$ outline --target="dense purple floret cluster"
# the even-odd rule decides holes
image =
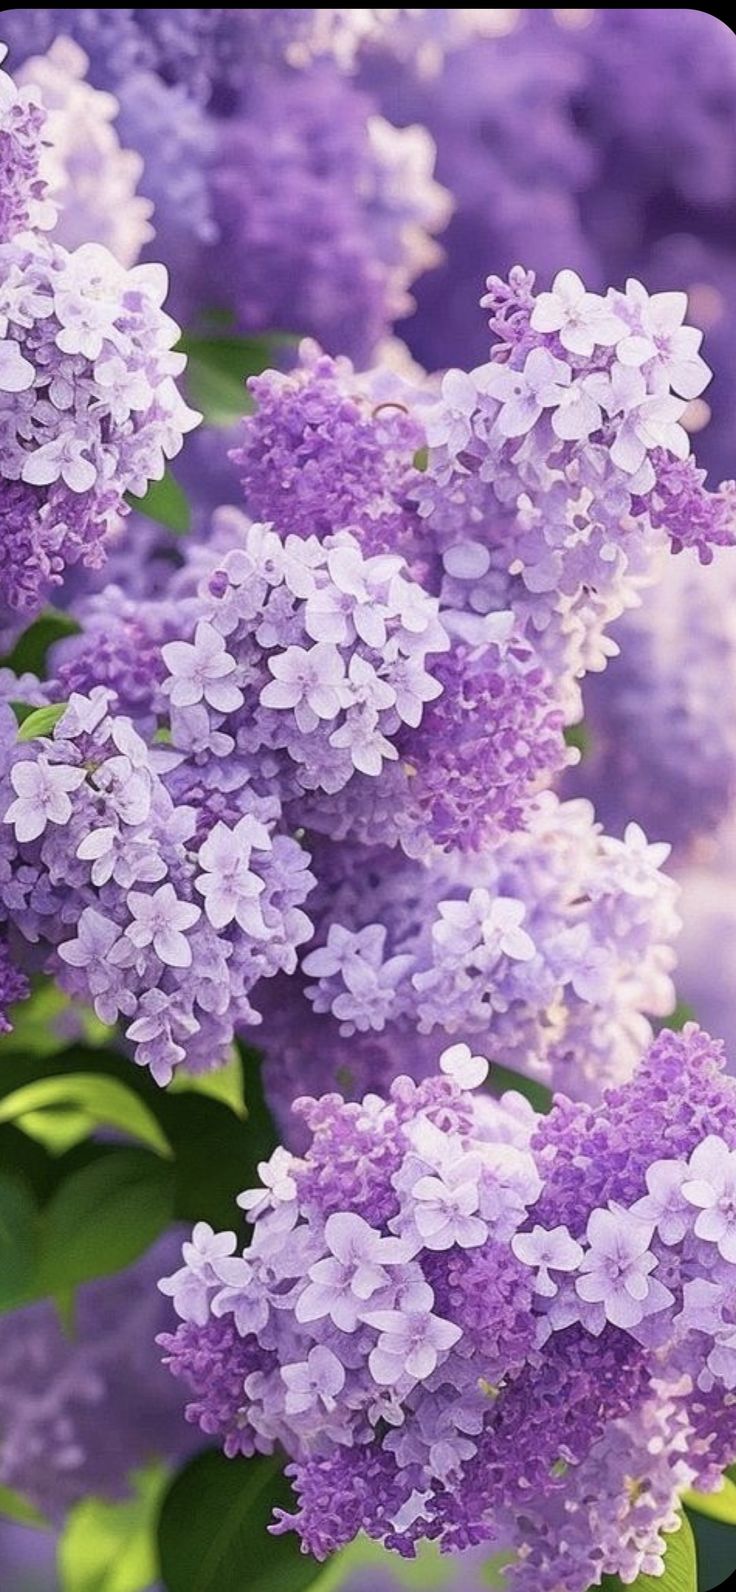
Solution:
[[[310,1136],[303,1157],[278,1149],[239,1202],[254,1226],[250,1245],[239,1255],[235,1234],[197,1225],[180,1269],[162,1283],[183,1323],[161,1341],[172,1368],[196,1394],[188,1415],[234,1455],[286,1448],[298,1499],[296,1516],[280,1516],[274,1530],[297,1529],[307,1549],[321,1558],[363,1532],[410,1556],[424,1537],[452,1550],[520,1534],[526,1550],[509,1571],[512,1586],[585,1590],[605,1573],[659,1572],[663,1532],[674,1528],[678,1493],[686,1486],[715,1487],[720,1468],[734,1457],[731,1400],[736,1374],[732,1305],[736,1251],[736,1086],[723,1076],[722,1048],[692,1025],[683,1035],[662,1034],[632,1080],[591,1109],[559,1096],[549,1117],[539,1119],[521,1096],[473,1094],[488,1066],[462,1043],[442,1054],[441,1073],[419,1085],[399,1076],[386,1094],[347,1105],[335,1094],[298,1103]],[[570,1536],[560,1528],[567,1514],[576,1522]]]
[[[136,1264],[108,1278],[84,1285],[77,1292],[74,1333],[67,1333],[54,1303],[46,1300],[0,1317],[0,1480],[4,1486],[21,1491],[48,1520],[58,1525],[73,1504],[88,1494],[121,1498],[130,1490],[129,1472],[154,1457],[177,1458],[192,1448],[168,1379],[162,1374],[153,1339],[166,1318],[154,1286],[162,1267],[172,1263],[177,1253],[177,1236],[166,1235]]]

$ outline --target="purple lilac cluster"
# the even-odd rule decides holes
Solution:
[[[524,1552],[508,1573],[513,1587],[584,1592],[606,1574],[662,1573],[663,1532],[675,1528],[678,1497],[687,1487],[718,1488],[720,1470],[735,1454],[731,1409],[736,1367],[732,1305],[736,1259],[736,1084],[724,1077],[722,1047],[691,1024],[682,1035],[661,1034],[632,1080],[592,1109],[559,1096],[550,1116],[540,1119],[518,1095],[474,1095],[488,1064],[461,1044],[442,1054],[440,1074],[418,1085],[402,1075],[387,1094],[348,1105],[335,1095],[299,1102],[311,1139],[302,1158],[280,1149],[260,1168],[262,1183],[238,1200],[253,1224],[251,1244],[239,1255],[235,1235],[198,1224],[183,1251],[184,1266],[159,1285],[173,1298],[181,1324],[160,1340],[172,1369],[194,1393],[187,1415],[232,1455],[286,1449],[299,1504],[295,1516],[279,1515],[273,1530],[297,1530],[307,1550],[322,1558],[363,1531],[409,1557],[426,1537],[452,1552],[485,1541],[523,1541]]]
[[[394,320],[407,314],[414,304],[407,289],[440,256],[431,236],[445,225],[450,197],[433,179],[434,145],[423,127],[395,128],[327,61],[304,72],[261,74],[247,96],[241,113],[221,124],[210,177],[212,216],[218,242],[202,256],[202,269],[211,300],[234,311],[238,327],[246,332],[269,327],[306,330],[333,349],[367,361]],[[294,302],[294,283],[298,283],[298,306]]]
[[[398,859],[385,849],[323,843],[314,845],[312,865],[320,883],[309,901],[315,936],[300,956],[300,975],[263,992],[266,1088],[286,1140],[298,1125],[290,1116],[291,1102],[306,1089],[318,1095],[337,1087],[348,1097],[388,1090],[400,1054],[403,1068],[417,1078],[432,1070],[448,1036],[466,1035],[514,1070],[582,1098],[598,1099],[606,1086],[628,1076],[652,1034],[648,1018],[666,1015],[674,1004],[672,943],[678,930],[677,886],[662,870],[669,847],[649,844],[633,823],[621,841],[602,834],[587,801],[562,803],[547,791],[525,828],[479,856],[447,855],[424,862]]]
[[[439,393],[388,372],[365,378],[305,347],[300,367],[287,377],[269,374],[251,383],[260,410],[244,424],[244,443],[234,451],[248,506],[281,529],[302,535],[352,526],[369,547],[400,547],[420,580],[439,597],[443,620],[452,637],[471,649],[500,637],[508,659],[522,646],[553,681],[558,697],[573,720],[580,712],[579,681],[586,672],[601,670],[616,646],[605,631],[652,580],[661,549],[696,549],[703,561],[734,538],[734,495],[728,486],[712,493],[692,460],[683,421],[690,401],[705,388],[710,375],[700,353],[701,333],[684,323],[686,303],[682,294],[647,294],[639,282],[603,296],[589,293],[574,272],[561,272],[549,293],[535,294],[532,275],[516,268],[506,284],[490,278],[488,298],[494,342],[491,360],[469,373],[454,369],[444,376]],[[466,697],[485,688],[475,673]]]
[[[149,220],[152,204],[137,193],[144,163],[137,152],[122,148],[114,124],[119,107],[113,96],[92,87],[85,78],[88,64],[85,54],[70,38],[56,38],[45,56],[30,57],[16,74],[19,85],[29,84],[46,109],[41,169],[50,200],[59,212],[53,232],[54,241],[72,250],[87,242],[102,243],[125,268],[135,264],[146,241],[153,235]]]
[[[444,377],[440,402],[424,417],[431,452],[419,495],[420,511],[434,529],[440,552],[461,565],[455,604],[473,613],[501,605],[512,608],[555,679],[568,676],[567,698],[572,708],[578,696],[576,681],[589,669],[601,669],[613,649],[605,630],[647,583],[655,553],[669,538],[674,551],[692,547],[707,562],[714,546],[734,541],[733,503],[729,492],[709,493],[690,457],[689,439],[683,424],[688,402],[705,388],[710,374],[700,354],[701,334],[684,323],[686,296],[675,293],[648,295],[639,282],[628,281],[625,292],[589,293],[574,271],[559,272],[551,291],[534,295],[532,275],[515,268],[507,283],[490,277],[486,299],[495,340],[490,362],[467,375],[453,371]],[[464,582],[462,551],[470,541]]]
[[[42,170],[45,152],[45,113],[37,97],[27,88],[19,88],[8,74],[0,69],[0,246],[28,228],[48,228],[53,226],[56,212],[49,198]],[[5,46],[0,45],[0,68],[6,54]]]
[[[125,628],[114,621],[124,612],[157,642],[163,638],[163,694],[170,713],[173,746],[182,754],[207,754],[206,740],[191,741],[187,708],[197,706],[202,727],[217,733],[211,755],[234,757],[262,793],[276,794],[293,823],[337,836],[353,835],[367,844],[400,842],[409,853],[424,853],[435,843],[472,849],[521,825],[536,791],[570,760],[554,688],[525,645],[507,646],[513,615],[492,614],[479,621],[473,647],[449,634],[437,599],[398,552],[364,553],[359,525],[317,538],[250,524],[237,510],[221,510],[214,518],[211,542],[195,545],[160,603],[126,604],[119,593],[106,593],[84,605],[85,616],[107,614],[101,650],[125,651]],[[100,649],[91,635],[65,648],[66,659],[76,659],[75,688],[92,683]],[[230,695],[185,683],[215,667],[213,647],[230,679]],[[153,708],[160,685],[154,669],[147,703],[143,692],[137,711]],[[386,521],[401,532],[401,516],[386,502]],[[125,692],[130,671],[122,660],[120,688]],[[336,507],[352,495],[347,483]],[[220,780],[210,759],[209,779]]]
[[[184,404],[173,379],[184,369],[185,357],[172,351],[179,329],[161,308],[167,287],[166,271],[158,265],[137,266],[127,273],[100,244],[86,244],[73,253],[28,233],[0,247],[0,277],[3,283],[0,385],[5,399],[0,447],[3,558],[1,596],[5,612],[27,616],[37,610],[48,588],[60,582],[67,563],[102,561],[102,542],[124,506],[124,493],[144,494],[150,480],[162,477],[166,460],[175,455],[198,417]]]
[[[717,556],[713,570],[692,567],[683,559],[670,560],[657,587],[644,594],[642,606],[631,611],[613,630],[621,655],[613,659],[605,676],[590,675],[583,690],[586,748],[582,762],[566,776],[566,789],[589,796],[607,830],[619,834],[633,815],[648,832],[668,837],[681,860],[704,838],[711,836],[729,815],[736,793],[736,722],[724,706],[736,676],[735,590],[728,552]]]
[[[68,564],[102,562],[102,543],[125,509],[124,493],[144,494],[150,479],[158,479],[198,418],[183,402],[173,380],[184,369],[184,356],[173,351],[179,328],[162,310],[168,280],[163,266],[139,266],[127,272],[100,243],[87,243],[72,253],[37,230],[50,217],[34,215],[31,203],[44,194],[49,173],[41,137],[45,124],[29,90],[17,90],[4,73],[0,90],[8,132],[3,131],[3,157],[20,175],[22,197],[28,182],[29,161],[35,175],[25,201],[11,202],[0,237],[0,392],[3,396],[0,435],[0,624],[12,624],[37,612],[48,589],[60,583]]]
[[[37,947],[37,956],[67,991],[91,1003],[104,1023],[121,1019],[136,1061],[164,1085],[182,1060],[193,1070],[206,1070],[222,1061],[237,1026],[256,1020],[247,995],[259,978],[294,969],[297,945],[308,938],[312,925],[300,908],[313,882],[307,853],[294,838],[274,831],[279,803],[249,795],[242,780],[220,789],[199,783],[195,759],[182,780],[159,773],[156,753],[166,768],[165,748],[148,747],[127,718],[111,713],[112,694],[100,685],[87,697],[73,693],[51,736],[14,744],[9,709],[3,749],[0,896],[15,937]],[[191,738],[209,738],[195,711],[189,715]],[[236,689],[220,676],[220,692]]]
[[[418,311],[405,330],[414,355],[431,368],[483,359],[483,341],[468,309],[492,260],[500,272],[524,258],[546,282],[562,267],[575,267],[596,290],[633,272],[651,289],[675,285],[689,292],[694,321],[711,329],[718,376],[711,399],[714,420],[703,443],[709,466],[730,473],[733,454],[733,403],[729,370],[736,329],[732,307],[734,174],[728,155],[736,125],[736,43],[727,23],[703,10],[680,8],[671,20],[652,7],[476,12],[423,11],[368,32],[358,55],[358,81],[375,95],[385,113],[400,125],[417,120],[427,126],[437,145],[437,174],[453,195],[455,209],[443,239],[444,263],[417,284]]]
[[[44,49],[63,50],[55,75],[64,98],[81,99],[71,51],[80,45],[89,59],[90,84],[114,92],[122,141],[144,163],[139,188],[154,209],[155,242],[144,254],[173,268],[175,312],[191,320],[218,306],[233,315],[241,331],[294,328],[319,336],[330,348],[369,358],[396,318],[414,309],[409,285],[441,257],[432,236],[446,224],[451,199],[433,178],[434,144],[423,126],[393,127],[347,73],[359,38],[345,13],[206,9],[176,13],[125,11],[116,20],[106,12],[12,14],[7,31],[16,64]],[[99,228],[115,166],[122,179],[120,152],[98,193],[90,223]],[[140,228],[142,200],[127,197],[126,211],[134,205]],[[88,224],[81,206],[77,224]]]
[[[0,1316],[0,1483],[19,1491],[51,1521],[58,1524],[68,1509],[86,1494],[121,1497],[127,1494],[129,1471],[153,1457],[181,1457],[193,1446],[154,1347],[154,1335],[164,1325],[164,1312],[154,1287],[162,1267],[173,1263],[179,1246],[176,1234],[164,1236],[137,1264],[108,1278],[81,1286],[76,1296],[75,1333],[68,1335],[53,1303],[45,1301]]]

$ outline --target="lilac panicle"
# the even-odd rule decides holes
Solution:
[[[161,1282],[182,1323],[160,1340],[172,1369],[196,1394],[188,1415],[232,1455],[286,1448],[298,1500],[296,1515],[277,1514],[274,1531],[296,1529],[308,1551],[323,1558],[362,1531],[408,1557],[426,1537],[452,1552],[483,1542],[528,1546],[509,1571],[510,1584],[527,1592],[541,1584],[582,1592],[608,1574],[662,1573],[663,1532],[675,1529],[678,1498],[687,1487],[717,1487],[719,1469],[735,1455],[731,1415],[736,1364],[730,1304],[736,1263],[736,1084],[723,1076],[723,1049],[691,1024],[681,1035],[664,1032],[631,1081],[588,1108],[558,1095],[550,1116],[539,1118],[518,1095],[473,1094],[488,1065],[461,1043],[442,1054],[439,1074],[417,1085],[401,1075],[387,1092],[349,1105],[334,1094],[297,1103],[309,1134],[302,1157],[278,1149],[259,1169],[262,1185],[239,1196],[254,1229],[242,1256],[234,1236],[197,1223],[179,1270]]]
[[[86,1495],[122,1498],[130,1491],[129,1472],[154,1457],[181,1458],[192,1445],[167,1379],[162,1374],[152,1339],[165,1320],[153,1286],[162,1266],[172,1263],[177,1251],[176,1234],[166,1235],[135,1265],[116,1275],[82,1286],[76,1295],[75,1334],[67,1335],[53,1303],[45,1301],[1,1315],[0,1326],[2,1349],[0,1377],[0,1482],[21,1492],[54,1524],[61,1523],[69,1508]]]

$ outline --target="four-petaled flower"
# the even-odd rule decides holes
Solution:
[[[205,912],[213,927],[220,930],[235,920],[242,929],[257,938],[266,938],[268,933],[257,899],[264,890],[264,880],[249,867],[252,848],[265,852],[270,850],[271,843],[267,828],[250,815],[244,815],[232,830],[222,822],[216,823],[199,852],[199,862],[205,871],[197,876],[195,887],[205,899]]]
[[[345,1385],[345,1369],[334,1352],[324,1345],[316,1345],[309,1351],[306,1361],[281,1366],[281,1376],[287,1388],[285,1407],[289,1414],[301,1414],[316,1407],[329,1411],[334,1408],[336,1397]]]
[[[686,1202],[700,1211],[693,1226],[696,1237],[715,1244],[720,1254],[727,1262],[736,1263],[736,1150],[731,1150],[722,1139],[715,1135],[708,1135],[691,1154],[686,1180],[682,1183],[682,1194]]]
[[[566,1273],[577,1271],[583,1256],[583,1248],[570,1234],[564,1224],[549,1231],[536,1224],[530,1232],[515,1234],[510,1244],[516,1256],[526,1265],[535,1269],[537,1273],[534,1283],[534,1291],[545,1297],[553,1298],[558,1292],[558,1284],[550,1274],[551,1270]]]
[[[390,1278],[387,1268],[407,1262],[413,1253],[411,1245],[396,1237],[384,1237],[355,1213],[334,1213],[327,1218],[324,1236],[330,1255],[310,1267],[308,1285],[300,1296],[296,1308],[297,1319],[301,1322],[313,1321],[329,1315],[335,1326],[346,1332],[353,1332],[359,1320],[364,1319],[368,1302],[377,1291],[388,1285]]]
[[[555,357],[545,347],[530,350],[522,370],[513,368],[507,364],[490,364],[483,370],[480,383],[483,392],[499,401],[502,405],[497,422],[499,431],[505,437],[510,438],[525,435],[537,422],[546,408],[556,408],[571,379],[570,367]]]
[[[69,796],[85,782],[85,769],[52,763],[42,754],[34,761],[20,761],[12,767],[10,778],[17,797],[7,809],[4,822],[13,824],[17,840],[22,843],[38,839],[44,832],[48,823],[65,826],[72,816],[72,803]]]
[[[577,1293],[586,1302],[600,1304],[608,1321],[621,1328],[630,1328],[638,1324],[644,1317],[672,1302],[672,1295],[662,1284],[650,1276],[657,1266],[657,1259],[650,1249],[652,1226],[620,1207],[593,1210],[588,1222],[586,1232],[588,1247],[582,1261],[576,1283]]]
[[[434,1315],[431,1311],[410,1312],[390,1311],[376,1311],[365,1316],[364,1320],[379,1331],[378,1342],[369,1355],[369,1367],[374,1380],[381,1386],[395,1386],[408,1378],[414,1381],[422,1381],[431,1376],[438,1364],[439,1358],[457,1343],[462,1334],[460,1326]]]
[[[151,894],[130,890],[127,900],[132,919],[126,930],[127,939],[138,949],[144,949],[150,945],[161,962],[170,967],[179,968],[190,967],[192,960],[192,948],[184,932],[193,926],[201,916],[201,909],[194,904],[178,899],[172,884],[166,882]]]

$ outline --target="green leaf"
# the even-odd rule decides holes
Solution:
[[[11,1010],[12,1031],[0,1036],[0,1054],[4,1062],[7,1055],[20,1053],[34,1059],[36,1071],[39,1059],[68,1049],[70,1024],[82,1032],[88,1045],[101,1045],[109,1041],[112,1030],[101,1022],[91,1008],[73,1000],[48,978],[32,980],[33,988],[29,998],[14,1005]],[[6,1073],[0,1068],[0,1095],[8,1081]]]
[[[538,1081],[491,1061],[490,1070],[487,1081],[487,1086],[496,1097],[508,1090],[514,1090],[523,1095],[538,1112],[545,1114],[550,1111],[553,1101],[553,1094],[547,1087]]]
[[[664,1563],[664,1574],[660,1576],[640,1574],[633,1583],[627,1583],[626,1592],[697,1592],[697,1571],[695,1541],[687,1516],[682,1514],[680,1530],[666,1536],[667,1546]],[[617,1576],[604,1576],[601,1585],[605,1592],[624,1592],[624,1585]]]
[[[687,1003],[678,999],[674,1010],[671,1015],[663,1020],[661,1027],[680,1032],[688,1022],[696,1020],[695,1013],[692,1007]]]
[[[63,1179],[43,1212],[36,1290],[41,1294],[56,1294],[90,1279],[106,1275],[126,1267],[145,1252],[170,1222],[173,1214],[173,1175],[171,1167],[148,1150],[114,1150]]]
[[[566,727],[564,731],[565,744],[570,748],[576,749],[580,754],[580,761],[584,760],[590,753],[592,742],[590,733],[584,721],[580,721]]]
[[[158,1463],[131,1477],[136,1494],[132,1499],[114,1503],[91,1497],[85,1498],[69,1513],[59,1545],[58,1560],[61,1592],[145,1592],[158,1577],[156,1526],[159,1504],[168,1478],[166,1468]]]
[[[722,1488],[716,1492],[710,1493],[688,1492],[684,1495],[683,1502],[688,1509],[725,1524],[736,1525],[736,1484],[728,1476],[724,1476]]]
[[[230,427],[254,406],[245,384],[250,376],[256,375],[273,366],[277,358],[279,347],[294,345],[299,340],[286,334],[274,334],[259,338],[224,337],[207,339],[185,334],[178,345],[187,355],[186,381],[190,400],[202,413],[206,423],[218,427]]]
[[[65,637],[80,633],[81,625],[68,614],[49,606],[22,634],[10,654],[3,661],[18,676],[30,671],[43,679],[46,673],[47,655],[50,647]]]
[[[318,1579],[323,1567],[301,1552],[295,1533],[275,1537],[267,1531],[275,1508],[293,1508],[294,1498],[276,1457],[263,1457],[227,1459],[219,1450],[209,1450],[197,1456],[178,1474],[164,1500],[159,1525],[159,1543],[162,1577],[168,1592],[246,1592],[293,1592],[300,1592]]]
[[[31,1192],[23,1180],[3,1171],[0,1175],[0,1309],[5,1310],[23,1302],[32,1288],[36,1265],[38,1208]]]
[[[19,1493],[3,1485],[0,1485],[0,1517],[12,1520],[18,1523],[40,1529],[50,1529],[48,1523],[36,1508]]]
[[[17,739],[21,742],[27,742],[37,738],[51,735],[54,729],[65,713],[69,702],[60,703],[35,709],[24,717],[19,727]]]
[[[138,497],[131,493],[126,494],[126,502],[135,510],[178,534],[185,534],[190,530],[191,522],[190,505],[185,493],[171,471],[167,469],[160,480],[151,482],[144,496]]]
[[[226,1065],[211,1073],[197,1074],[187,1073],[180,1069],[175,1072],[171,1082],[168,1086],[168,1094],[196,1093],[217,1100],[228,1106],[232,1112],[244,1119],[247,1115],[243,1090],[243,1071],[240,1057],[234,1046],[232,1057]]]
[[[172,1156],[171,1146],[152,1113],[140,1098],[118,1080],[96,1074],[81,1073],[42,1078],[10,1093],[0,1103],[0,1123],[16,1120],[22,1128],[27,1113],[42,1113],[53,1108],[74,1109],[88,1132],[101,1125],[114,1128],[135,1138],[164,1157]]]

